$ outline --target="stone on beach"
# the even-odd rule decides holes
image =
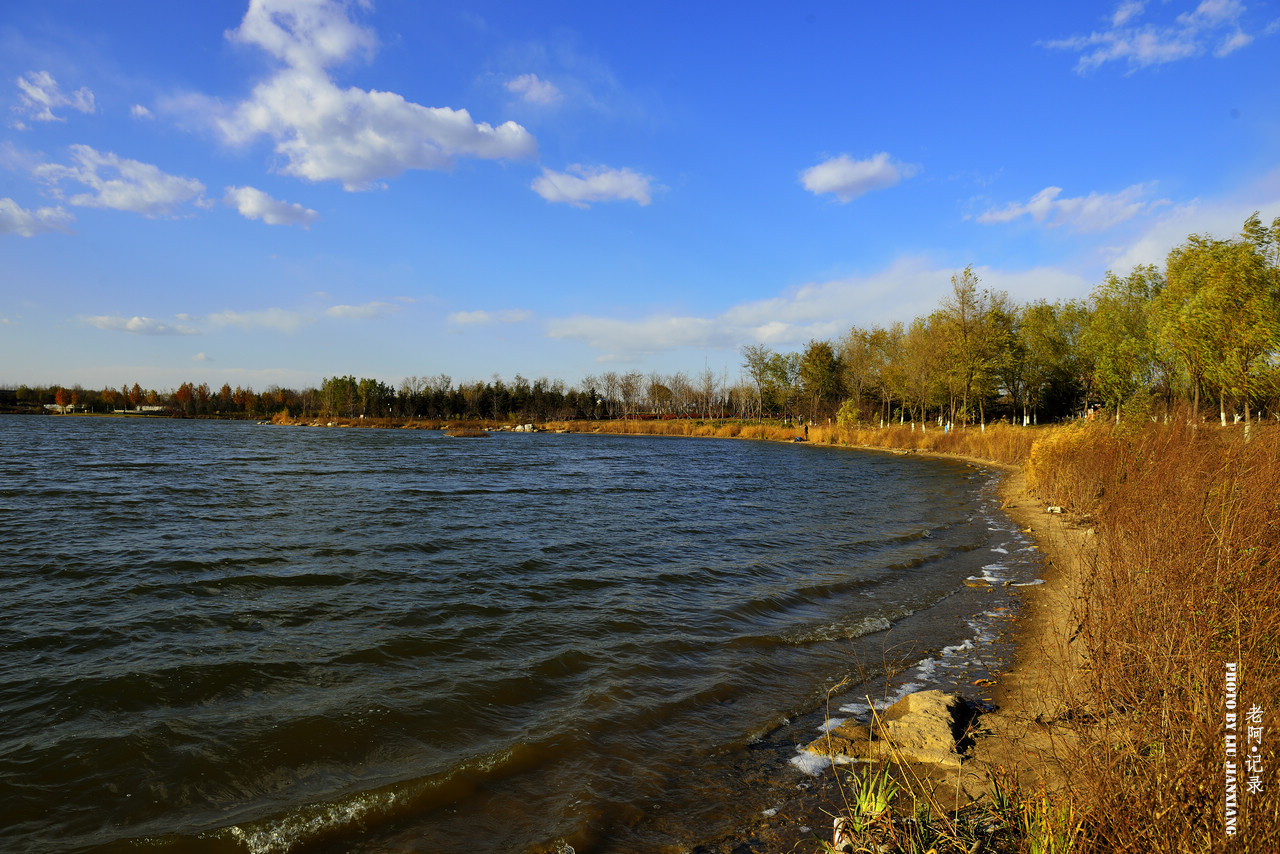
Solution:
[[[958,695],[931,690],[913,693],[902,698],[882,713],[874,729],[854,721],[846,721],[834,727],[826,734],[805,747],[808,752],[833,758],[842,757],[853,760],[912,762],[959,768],[962,759],[957,750],[957,739],[962,736],[969,713],[968,707]]]

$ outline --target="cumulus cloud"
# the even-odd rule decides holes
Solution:
[[[246,218],[260,220],[269,225],[300,225],[306,228],[319,218],[319,213],[296,203],[288,203],[273,198],[264,192],[250,186],[240,187],[228,186],[225,192],[224,203],[236,207],[240,214]]]
[[[327,0],[252,0],[239,28],[226,32],[228,39],[256,46],[294,67],[323,67],[345,60],[355,51],[372,52],[377,44],[374,34],[351,20],[348,15],[348,5]]]
[[[372,319],[386,316],[398,312],[400,307],[389,303],[374,301],[359,306],[347,305],[335,305],[325,310],[325,315],[329,317],[348,319]]]
[[[54,187],[57,197],[63,198],[57,183],[66,180],[73,181],[89,188],[92,192],[73,195],[66,199],[71,205],[130,211],[152,217],[173,215],[180,206],[190,202],[201,204],[205,186],[197,180],[170,175],[153,165],[119,157],[113,153],[102,153],[86,145],[70,146],[72,165],[46,163],[34,167],[34,174]]]
[[[990,210],[980,215],[978,221],[986,224],[1010,222],[1028,215],[1037,223],[1050,227],[1067,226],[1076,231],[1089,232],[1105,230],[1150,210],[1156,206],[1168,204],[1167,199],[1147,203],[1144,199],[1148,188],[1139,183],[1114,194],[1091,193],[1085,197],[1061,198],[1062,188],[1054,186],[1046,187],[1025,203],[1012,203],[1003,208]]]
[[[868,192],[893,186],[915,173],[915,167],[905,164],[891,162],[889,154],[881,152],[866,160],[855,160],[844,154],[827,160],[801,172],[800,177],[803,186],[816,195],[832,193],[844,204]]]
[[[135,104],[130,108],[130,113],[133,117],[147,119],[153,118],[153,114],[146,106],[139,104]]]
[[[603,167],[590,167],[579,164],[568,165],[566,172],[557,172],[544,168],[542,175],[533,181],[531,188],[549,202],[566,203],[581,208],[589,208],[589,203],[623,200],[632,200],[645,207],[651,202],[652,178],[626,168],[614,169]]]
[[[540,79],[536,74],[528,73],[519,76],[508,81],[504,84],[507,90],[520,95],[524,101],[535,104],[544,105],[550,105],[560,100],[562,96],[560,90],[554,85],[547,81]]]
[[[101,315],[84,317],[84,322],[100,329],[138,335],[163,336],[199,334],[198,330],[185,324],[172,324],[143,316],[126,317],[115,315]]]
[[[1224,57],[1249,44],[1255,38],[1244,30],[1245,6],[1236,0],[1203,0],[1192,10],[1178,14],[1172,22],[1142,23],[1139,19],[1144,15],[1146,3],[1135,0],[1123,0],[1110,17],[1108,28],[1085,35],[1043,42],[1046,47],[1077,52],[1079,56],[1075,69],[1079,73],[1085,73],[1112,61],[1125,61],[1131,70],[1158,65],[1198,56],[1210,50],[1216,57]]]
[[[92,113],[96,110],[94,95],[86,86],[71,93],[64,93],[55,79],[48,71],[31,71],[17,78],[20,103],[12,108],[20,114],[34,121],[49,122],[66,120],[52,112],[55,108],[68,107],[83,113]],[[21,129],[24,125],[18,121],[17,126]]]
[[[496,126],[474,121],[467,110],[418,105],[393,92],[338,87],[327,68],[359,52],[371,52],[377,44],[373,33],[348,18],[349,5],[323,0],[253,0],[239,28],[227,33],[229,39],[264,49],[285,66],[255,88],[250,98],[214,120],[225,140],[238,145],[265,134],[275,140],[275,149],[284,159],[283,172],[312,181],[338,180],[348,190],[370,189],[383,179],[394,177],[410,169],[446,169],[459,157],[490,159],[522,159],[536,155],[536,139],[524,128],[511,120]]]
[[[74,221],[74,216],[59,207],[43,207],[33,210],[22,209],[11,197],[0,198],[0,233],[11,233],[26,237],[31,237],[37,234],[55,231],[67,231],[69,223]]]

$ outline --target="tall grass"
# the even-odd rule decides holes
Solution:
[[[997,424],[982,429],[973,426],[946,431],[937,426],[895,425],[883,428],[850,428],[833,425],[811,424],[808,428],[774,421],[700,420],[675,419],[671,420],[627,420],[558,422],[546,426],[580,432],[597,432],[622,434],[692,436],[787,441],[803,438],[811,443],[956,454],[1012,465],[1024,463],[1040,429]]]
[[[1020,465],[1027,459],[1034,441],[1043,432],[1041,428],[1028,428],[1002,424],[988,425],[985,429],[975,426],[959,427],[946,431],[935,425],[917,425],[894,425],[886,428],[851,428],[835,426],[817,426],[812,429],[811,440],[824,443],[876,448],[902,449],[967,456],[1009,465]]]
[[[1097,556],[1085,572],[1080,631],[1086,647],[1089,696],[1079,701],[1081,749],[1067,765],[1094,851],[1280,851],[1280,758],[1280,429],[1262,429],[1247,443],[1238,431],[1148,424],[1122,433],[1100,425],[1060,431],[1036,445],[1031,455],[1027,479],[1044,500],[1096,516]],[[1224,672],[1234,662],[1239,674],[1236,730],[1228,730]],[[1227,835],[1227,760],[1237,763],[1237,833]],[[1245,715],[1255,704],[1263,711],[1259,740],[1249,743]],[[1260,763],[1262,793],[1248,794],[1248,757]],[[1239,736],[1235,756],[1227,755],[1227,734]]]

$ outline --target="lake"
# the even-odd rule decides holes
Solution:
[[[798,444],[599,435],[509,434],[458,440],[434,431],[288,428],[241,423],[150,419],[0,416],[0,785],[0,836],[9,852],[682,851],[768,805],[759,777],[792,787],[806,778],[793,746],[816,737],[831,685],[850,679],[842,705],[856,715],[859,692],[887,699],[918,687],[954,688],[999,665],[998,625],[1016,600],[1000,581],[1033,582],[1038,562],[1029,542],[998,509],[995,472],[953,461]],[[747,787],[740,771],[748,753],[758,772]],[[972,576],[996,581],[994,591],[966,587]]]

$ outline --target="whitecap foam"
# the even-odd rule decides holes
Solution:
[[[1007,573],[1007,568],[1002,564],[997,564],[985,565],[982,569],[982,579],[992,583],[1001,583],[1009,580]]]
[[[1034,586],[1043,584],[1046,582],[1042,579],[1035,579],[1030,581],[1013,583],[1011,586],[1018,587]]]
[[[851,625],[847,623],[837,622],[815,627],[784,635],[783,639],[789,643],[796,644],[861,638],[867,635],[892,629],[892,621],[884,616],[870,616],[862,619]]]
[[[1008,554],[1008,550],[1002,547],[994,547],[989,550],[995,553]]]
[[[975,644],[973,639],[965,639],[961,644],[944,647],[940,655],[947,656],[953,655],[959,652],[966,651],[974,648]]]
[[[907,681],[889,696],[881,699],[863,698],[869,702],[853,702],[842,705],[838,711],[864,719],[873,709],[879,711],[888,708],[907,695],[925,688],[923,683],[916,681]]]
[[[815,755],[806,751],[800,751],[788,761],[803,772],[812,776],[816,776],[832,766],[831,758]]]

